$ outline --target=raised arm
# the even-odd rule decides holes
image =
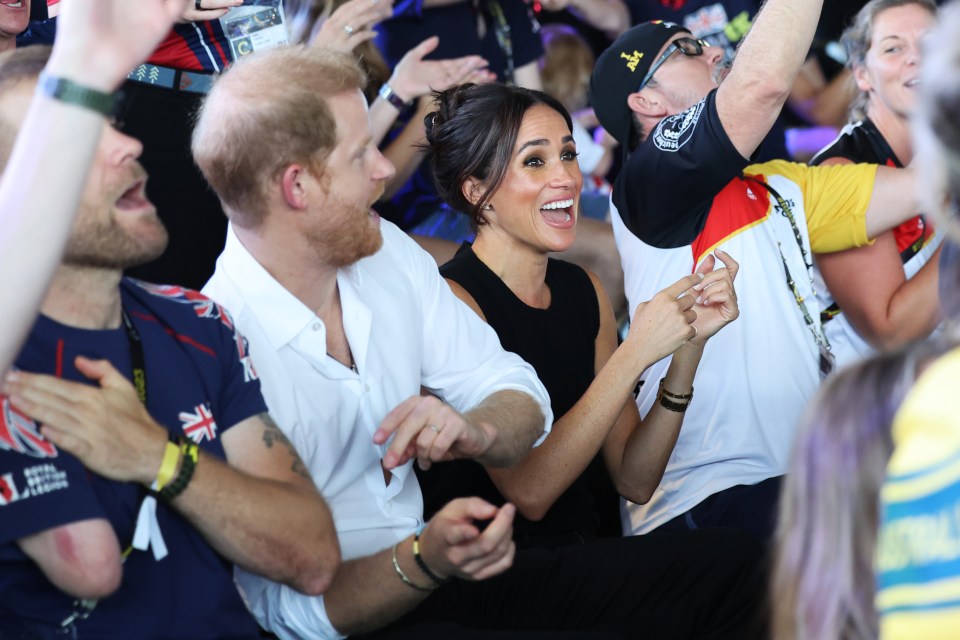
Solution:
[[[506,469],[486,468],[500,492],[528,519],[539,520],[580,475],[601,448],[611,476],[622,495],[639,502],[645,501],[657,486],[676,439],[683,413],[653,410],[642,428],[632,393],[641,373],[649,366],[674,352],[674,362],[666,379],[675,393],[688,393],[700,356],[703,343],[689,344],[689,339],[705,340],[730,320],[705,329],[702,336],[691,324],[697,318],[693,308],[698,292],[691,287],[704,288],[722,298],[714,285],[728,275],[726,270],[718,270],[704,278],[699,272],[685,277],[637,309],[627,340],[618,349],[612,308],[598,279],[591,277],[598,296],[601,323],[596,341],[595,362],[596,377],[585,393],[568,412],[554,423],[550,436],[513,468]],[[483,317],[473,298],[460,285],[450,282],[454,293]],[[712,259],[702,270],[707,273],[713,266]]]
[[[202,453],[187,488],[170,504],[186,516],[221,554],[239,566],[307,593],[318,594],[328,585],[339,561],[339,549],[329,511],[313,485],[294,449],[266,414],[246,419],[222,434],[228,464]],[[43,425],[42,434],[56,445],[74,454],[89,470],[114,480],[136,482],[148,487],[156,480],[168,441],[168,432],[149,416],[129,382],[107,362],[77,358],[76,368],[99,385],[91,386],[42,375],[15,372],[8,375],[5,386],[13,406]]]
[[[487,468],[488,473],[500,492],[518,507],[523,516],[532,520],[540,520],[583,472],[603,446],[616,424],[630,431],[640,420],[631,394],[642,372],[649,366],[674,351],[695,334],[691,324],[695,316],[692,296],[680,295],[701,280],[697,274],[685,277],[640,308],[635,315],[630,334],[622,347],[617,349],[615,322],[611,306],[598,280],[592,277],[601,309],[601,324],[596,341],[595,364],[596,376],[586,392],[567,413],[555,421],[550,436],[512,469]],[[611,469],[611,476],[616,477],[615,469]]]
[[[544,0],[540,3],[544,9],[550,11],[559,11],[567,9],[585,23],[594,28],[604,32],[607,37],[614,40],[630,27],[630,14],[624,0]]]
[[[470,55],[452,59],[434,60],[423,59],[439,45],[439,36],[431,36],[406,53],[397,64],[386,84],[404,102],[410,102],[428,94],[434,90],[439,91],[466,82],[489,82],[496,79],[496,75],[487,69],[487,61],[479,55]],[[379,144],[384,138],[401,111],[396,106],[379,96],[370,107],[371,124],[374,140]],[[423,130],[422,117],[419,122],[413,123],[418,127],[415,131]]]
[[[6,294],[17,303],[4,305],[0,312],[0,324],[5,335],[0,342],[0,372],[8,369],[32,323],[54,268],[58,265],[106,118],[98,112],[38,94],[33,100],[9,158],[0,185],[0,272],[7,282]],[[167,32],[189,0],[71,0],[59,18],[58,38],[45,73],[60,78],[106,93],[114,91],[132,68],[142,61]],[[51,178],[56,181],[56,188],[50,188]]]
[[[608,439],[604,449],[605,459],[620,493],[629,500],[642,504],[649,500],[659,485],[682,426],[683,413],[669,409],[660,402],[655,402],[639,426],[626,430],[620,423]],[[693,381],[707,341],[720,330],[740,315],[734,283],[740,265],[723,251],[717,250],[716,254],[723,263],[723,267],[715,270],[716,261],[713,255],[707,257],[696,270],[706,275],[696,294],[698,300],[694,306],[697,316],[694,325],[697,329],[695,337],[676,350],[663,380],[663,390],[675,395],[694,394]],[[687,399],[687,404],[696,400]]]
[[[716,100],[718,113],[725,131],[736,148],[745,159],[751,157],[769,131],[790,94],[796,77],[804,63],[814,36],[822,7],[822,0],[767,0],[739,48],[732,68],[718,90]]]

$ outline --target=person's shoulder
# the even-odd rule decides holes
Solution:
[[[860,158],[867,126],[862,120],[857,122],[847,123],[839,132],[835,139],[815,154],[808,163],[812,166],[817,166],[832,158],[846,158],[854,160]]]
[[[387,268],[397,272],[409,273],[420,268],[425,264],[436,271],[436,263],[409,235],[392,222],[380,219],[380,228],[382,239],[382,247],[372,255],[362,259],[359,263],[366,268],[377,269]]]
[[[654,149],[665,152],[672,153],[678,152],[693,141],[702,117],[711,113],[711,107],[715,113],[715,103],[708,95],[682,112],[664,117],[650,132],[649,139]]]
[[[233,337],[236,332],[235,322],[229,312],[220,304],[199,291],[177,285],[154,284],[125,277],[121,285],[125,301],[135,300],[142,310],[158,321],[162,327],[191,335],[210,337],[227,334]]]
[[[147,308],[154,310],[160,310],[181,316],[186,319],[197,319],[218,320],[227,312],[209,297],[199,291],[178,285],[156,284],[130,278],[124,278],[121,285],[122,289],[130,296],[136,299]]]

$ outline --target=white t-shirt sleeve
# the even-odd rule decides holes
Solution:
[[[396,243],[403,255],[399,257],[408,268],[422,305],[423,326],[422,330],[423,348],[421,378],[423,385],[459,411],[470,410],[496,391],[515,390],[528,394],[538,403],[545,417],[544,436],[549,432],[553,419],[549,396],[532,367],[518,356],[503,349],[494,330],[456,297],[440,274],[433,258],[393,225],[383,225],[382,232],[403,235]]]

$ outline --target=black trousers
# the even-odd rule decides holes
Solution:
[[[435,638],[546,638],[745,639],[766,637],[766,548],[753,537],[734,530],[705,531],[679,531],[610,539],[552,550],[530,549],[518,553],[512,569],[490,580],[475,582],[456,580],[444,585],[413,611],[385,629],[361,637],[370,639]]]
[[[165,253],[153,262],[127,270],[128,275],[152,282],[183,285],[195,289],[201,288],[213,273],[216,259],[224,247],[227,222],[218,198],[209,187],[193,161],[190,146],[194,118],[204,95],[127,81],[123,87],[124,100],[118,113],[121,129],[144,144],[141,162],[148,172],[147,195],[156,206],[160,218],[167,228],[170,239]],[[246,152],[256,153],[255,148]]]
[[[775,529],[782,476],[776,476],[752,485],[738,485],[711,495],[691,509],[658,527],[655,531],[709,529],[719,527],[736,529],[750,533],[761,540],[768,541],[772,539]]]

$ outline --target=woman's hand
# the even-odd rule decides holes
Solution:
[[[690,342],[701,346],[721,329],[739,316],[739,309],[734,282],[740,265],[728,254],[718,249],[714,253],[725,266],[714,271],[716,260],[712,254],[705,259],[698,268],[696,272],[704,275],[703,280],[692,289],[691,294],[697,299],[693,309],[696,313],[696,320],[693,324],[699,332]]]
[[[706,279],[702,273],[698,272],[682,278],[672,285],[656,294],[649,302],[640,304],[634,315],[625,345],[629,345],[637,350],[644,368],[671,354],[698,334],[693,324],[697,319],[697,312],[693,310],[697,293],[693,288]]]
[[[467,82],[479,83],[495,81],[496,75],[487,69],[488,61],[477,54],[458,58],[438,60],[424,60],[426,56],[437,48],[440,39],[436,36],[428,38],[406,53],[397,64],[389,81],[390,86],[399,97],[405,101],[409,101],[433,91],[442,91],[450,87]]]
[[[346,53],[351,53],[360,44],[375,37],[378,33],[372,29],[378,23],[392,15],[393,0],[350,0],[339,7],[330,15],[319,19],[319,30],[315,25],[313,31],[316,35],[311,40],[311,46],[330,48]]]

